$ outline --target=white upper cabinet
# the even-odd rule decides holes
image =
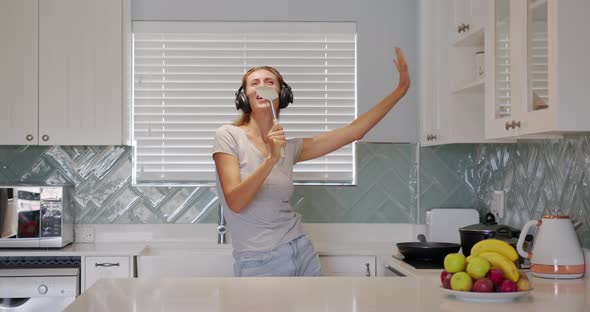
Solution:
[[[38,0],[1,0],[0,5],[0,132],[0,144],[14,145],[37,143],[37,133],[38,113],[37,109],[38,87],[38,5]]]
[[[26,23],[20,18],[2,18],[2,28],[9,30],[0,36],[7,36],[11,45],[2,49],[0,62],[5,62],[9,56],[14,56],[8,71],[0,73],[0,79],[11,81],[11,91],[5,91],[6,85],[1,86],[2,94],[6,92],[11,100],[1,103],[2,112],[10,111],[12,118],[0,127],[10,135],[1,137],[0,144],[81,145],[119,145],[125,143],[127,99],[125,78],[126,73],[127,25],[130,19],[128,0],[30,0],[22,1],[1,1],[0,14],[4,15],[16,9],[21,11],[18,16],[27,16]]]
[[[123,90],[123,6],[121,0],[40,0],[39,15],[39,130],[42,144],[57,145],[114,145],[122,143]],[[45,135],[49,138],[46,142]]]
[[[491,8],[493,23],[491,28],[493,43],[486,51],[488,67],[494,69],[493,74],[488,76],[487,83],[491,86],[486,95],[486,137],[491,138],[517,137],[521,138],[577,132],[590,131],[590,106],[587,102],[589,86],[587,76],[590,71],[590,60],[585,56],[590,54],[590,37],[587,33],[588,18],[586,13],[590,11],[590,1],[527,0],[523,1],[495,0]]]
[[[440,1],[447,7],[450,3],[451,11],[451,26],[444,29],[449,30],[451,41],[461,40],[461,38],[479,30],[483,27],[487,26],[489,13],[489,0],[448,0],[446,1]]]
[[[457,34],[456,23],[464,14],[459,12],[468,12],[470,20],[476,16],[489,17],[489,1],[479,0],[477,7],[470,1],[453,1],[451,6],[447,5],[452,1],[437,1],[421,0],[419,4],[420,22],[419,42],[420,116],[420,141],[423,146],[457,143],[484,143],[489,142],[485,137],[484,115],[485,101],[485,64],[486,30],[489,26],[489,18],[484,18],[471,23],[479,27],[466,32],[461,32],[461,36],[452,35],[451,42],[447,35],[453,32]],[[487,13],[480,12],[487,8]],[[488,6],[481,6],[486,2]],[[477,15],[471,14],[478,11]]]
[[[440,28],[444,23],[444,17],[441,11],[441,6],[439,1],[420,0],[419,5],[419,39],[418,43],[419,59],[418,66],[420,91],[418,96],[420,105],[420,141],[422,145],[434,145],[446,139],[446,124],[442,124],[446,121],[447,112],[444,108],[444,103],[447,99],[445,93],[448,89],[445,84],[446,80],[439,79],[446,73],[441,71],[443,65],[442,60],[447,58],[448,45],[445,39],[441,39],[440,32]]]
[[[451,0],[451,6],[452,10],[451,15],[452,27],[448,28],[444,28],[451,34],[451,39],[452,41],[456,40],[471,30],[471,24],[470,26],[471,18],[470,14],[471,8],[471,0]]]

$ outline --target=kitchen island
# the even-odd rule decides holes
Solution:
[[[437,274],[412,277],[312,277],[286,278],[277,277],[261,278],[204,278],[158,279],[102,279],[83,294],[64,311],[70,312],[115,311],[254,311],[258,312],[275,311],[417,311],[470,311],[508,312],[513,311],[558,311],[563,312],[590,311],[590,279],[556,280],[530,278],[534,289],[529,295],[508,303],[477,303],[460,301],[443,293],[440,288]]]

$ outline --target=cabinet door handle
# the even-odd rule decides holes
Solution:
[[[433,140],[437,140],[437,135],[433,135],[432,138]]]
[[[511,125],[509,125],[513,128],[511,129],[516,129],[516,127],[519,127],[520,129],[520,119],[519,121],[513,120]]]
[[[505,128],[507,132],[512,126],[511,123],[510,123],[507,121],[505,125]]]
[[[520,128],[521,126],[521,121],[519,120],[518,122],[514,121],[512,121],[512,128],[515,129],[516,127]]]
[[[469,24],[466,24],[462,23],[457,27],[457,31],[460,35],[460,33],[468,31],[470,28]]]
[[[366,277],[371,277],[370,264],[368,263],[364,264],[366,265]]]
[[[34,136],[30,134],[29,133],[26,137],[27,142],[28,141],[32,141],[34,138]]]
[[[95,263],[95,267],[111,267],[115,266],[119,267],[120,265],[120,263]]]
[[[48,141],[49,140],[49,136],[45,134],[45,135],[42,136],[42,140],[44,141]]]

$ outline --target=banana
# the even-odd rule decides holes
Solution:
[[[483,252],[495,252],[503,255],[507,258],[512,261],[516,261],[518,259],[518,255],[515,249],[509,244],[504,241],[496,239],[488,239],[477,242],[472,248],[470,255],[478,255]]]
[[[519,280],[520,276],[519,272],[514,262],[510,260],[503,255],[499,253],[495,252],[483,252],[477,255],[489,261],[492,267],[496,267],[500,269],[503,273],[505,278],[510,280],[516,283]]]

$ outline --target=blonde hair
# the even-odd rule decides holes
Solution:
[[[241,89],[245,91],[248,77],[256,71],[261,70],[266,70],[272,73],[276,77],[281,88],[282,89],[284,83],[284,79],[280,72],[274,68],[270,66],[258,66],[250,68],[242,77]],[[235,126],[240,126],[247,125],[250,121],[250,113],[245,113],[247,112],[242,111],[242,115],[236,121],[231,124]],[[280,108],[277,112],[277,116],[279,114]]]

